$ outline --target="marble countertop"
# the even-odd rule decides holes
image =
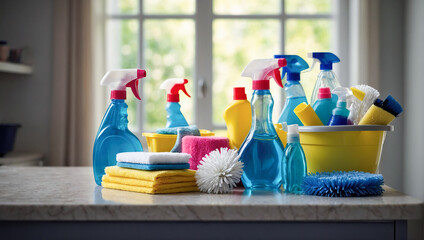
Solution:
[[[253,192],[242,189],[235,189],[232,194],[221,195],[197,193],[153,195],[107,189],[97,186],[94,181],[91,167],[13,167],[1,166],[0,171],[0,220],[48,220],[107,221],[117,220],[168,221],[301,221],[382,220],[407,220],[422,219],[424,215],[424,207],[422,201],[406,195],[386,186],[384,195],[379,197],[345,198],[333,198],[299,195],[292,195],[279,192],[257,191]]]

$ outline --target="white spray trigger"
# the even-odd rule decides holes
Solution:
[[[310,58],[313,58],[313,62],[312,61],[311,67],[307,70],[302,73],[304,73],[311,72],[314,68],[316,64],[316,63],[320,63],[320,61],[318,59],[314,58],[313,57],[313,53],[312,52],[308,52],[310,53],[307,53],[307,57]]]

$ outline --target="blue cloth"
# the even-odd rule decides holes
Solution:
[[[120,167],[135,169],[146,170],[166,170],[185,169],[189,169],[190,165],[189,163],[177,164],[143,164],[131,163],[121,162],[117,162],[117,166]]]
[[[176,135],[178,133],[178,129],[181,129],[193,132],[194,134],[194,136],[200,136],[200,132],[196,125],[191,125],[187,127],[182,127],[164,128],[158,129],[157,128],[156,133],[161,134],[171,134]]]

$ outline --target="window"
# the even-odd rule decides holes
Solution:
[[[232,87],[245,86],[250,98],[251,80],[240,77],[240,73],[249,61],[256,58],[272,58],[274,54],[296,54],[306,58],[306,52],[334,50],[334,24],[335,20],[334,7],[331,0],[232,0],[108,0],[107,5],[106,32],[106,50],[107,68],[135,68],[140,67],[147,70],[147,78],[142,80],[142,101],[137,101],[130,94],[128,99],[130,127],[137,133],[164,127],[166,122],[166,92],[158,88],[161,82],[172,77],[183,77],[189,79],[187,89],[192,98],[181,95],[182,112],[190,124],[196,123],[200,128],[211,129],[225,129],[222,113],[232,99]],[[274,119],[280,114],[283,104],[283,90],[272,84],[271,90],[274,98]],[[319,70],[303,74],[303,85],[307,94],[311,94],[314,82]]]

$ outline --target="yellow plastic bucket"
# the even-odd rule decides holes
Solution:
[[[141,134],[146,138],[149,152],[170,152],[175,144],[178,135],[168,134],[146,133]],[[201,129],[200,132],[201,136],[214,136],[214,133],[208,130],[205,130]]]
[[[339,171],[354,171],[352,170],[374,173],[378,171],[383,145],[387,131],[393,131],[393,126],[371,125],[357,125],[353,126],[307,126],[299,127],[300,137],[300,141],[304,151],[307,163],[308,173]],[[285,138],[286,134],[280,126],[276,126],[277,132],[282,141],[286,142]]]

